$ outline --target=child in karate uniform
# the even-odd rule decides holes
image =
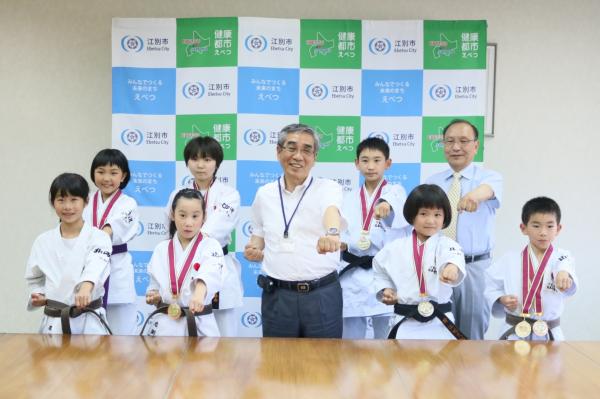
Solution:
[[[203,197],[206,204],[205,221],[201,229],[203,236],[212,238],[218,241],[224,254],[224,265],[222,273],[221,287],[213,299],[213,312],[220,330],[221,336],[232,337],[237,335],[238,319],[236,315],[235,308],[242,306],[243,294],[243,287],[241,279],[241,266],[234,253],[228,253],[228,246],[231,242],[231,233],[235,228],[239,218],[240,196],[236,189],[220,182],[216,177],[217,171],[223,160],[224,156],[223,150],[218,141],[211,137],[205,136],[200,136],[189,141],[184,148],[184,158],[186,165],[193,177],[189,187],[181,187],[172,192],[164,214],[169,215],[173,197],[182,188],[190,188],[199,191]]]
[[[375,283],[378,299],[387,304],[394,305],[394,310],[397,315],[397,322],[390,332],[388,338],[433,339],[466,339],[453,323],[450,299],[452,288],[460,284],[466,275],[464,255],[458,243],[443,235],[440,230],[448,225],[451,219],[451,208],[447,197],[441,188],[435,185],[424,184],[416,187],[409,195],[403,209],[404,218],[413,226],[411,234],[388,243],[373,259],[373,266],[375,273]]]
[[[221,287],[221,270],[224,264],[222,251],[219,243],[215,239],[202,235],[201,229],[204,218],[204,199],[198,191],[191,189],[184,189],[175,194],[172,205],[170,231],[171,239],[160,243],[156,247],[147,268],[151,279],[146,295],[146,302],[157,306],[157,310],[148,317],[141,334],[171,336],[220,336],[212,310],[211,302],[214,295]]]
[[[85,221],[102,230],[109,236],[112,242],[112,252],[110,264],[110,277],[105,284],[104,304],[110,326],[115,335],[131,335],[135,333],[136,325],[136,308],[135,303],[136,295],[134,283],[134,270],[131,256],[128,252],[127,245],[137,234],[139,218],[137,204],[135,200],[122,192],[130,180],[130,172],[127,159],[121,151],[114,149],[103,149],[95,156],[92,162],[90,176],[98,189],[92,196],[90,203],[85,209],[83,215]]]
[[[561,213],[559,205],[552,199],[545,197],[538,197],[530,200],[523,205],[520,229],[529,239],[529,243],[520,251],[514,251],[505,255],[492,265],[486,272],[486,287],[485,296],[491,306],[493,316],[505,318],[500,339],[549,340],[564,340],[564,335],[560,326],[560,317],[564,309],[564,299],[575,294],[578,285],[574,267],[574,260],[569,251],[553,246],[553,242],[561,230]]]
[[[50,187],[50,202],[61,222],[57,227],[38,236],[33,245],[26,269],[25,277],[30,295],[27,309],[32,310],[38,307],[45,307],[39,333],[60,334],[105,334],[110,333],[102,306],[103,285],[109,274],[109,265],[111,250],[111,243],[107,235],[84,221],[82,215],[84,208],[88,201],[89,187],[83,176],[71,173],[64,173],[55,178]]]
[[[372,259],[387,241],[391,233],[409,226],[401,213],[407,196],[402,185],[390,184],[384,179],[384,173],[390,166],[392,161],[389,157],[389,147],[385,141],[379,138],[373,137],[363,140],[357,147],[355,164],[364,179],[364,185],[358,190],[347,194],[344,198],[342,210],[348,221],[348,229],[342,232],[342,260],[340,272],[340,280],[342,288],[344,309],[343,330],[343,338],[362,339],[366,338],[367,320],[371,316],[375,339],[387,338],[390,318],[393,314],[393,308],[378,301],[375,297],[376,292],[373,283]]]

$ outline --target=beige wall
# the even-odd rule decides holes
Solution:
[[[380,19],[486,19],[488,23],[488,41],[498,43],[496,114],[497,137],[486,140],[486,165],[503,173],[505,180],[504,204],[498,218],[497,256],[510,248],[521,247],[524,242],[518,228],[521,204],[532,196],[543,194],[556,198],[564,209],[563,230],[557,244],[572,251],[576,256],[581,286],[577,295],[568,303],[563,322],[565,333],[570,339],[600,339],[600,319],[593,317],[600,284],[600,265],[594,251],[600,220],[595,200],[600,192],[600,174],[595,147],[599,141],[595,131],[594,115],[600,111],[600,29],[597,19],[600,14],[600,2],[594,0],[569,2],[553,0],[467,1],[428,0],[418,1],[396,0],[305,0],[297,2],[278,0],[165,1],[161,0],[51,1],[1,0],[0,5],[0,121],[1,125],[0,168],[3,188],[0,197],[2,236],[0,243],[2,278],[0,285],[0,331],[19,332],[36,330],[41,315],[25,311],[24,267],[33,239],[41,232],[53,226],[57,220],[46,200],[49,183],[59,173],[69,170],[87,175],[91,157],[101,148],[110,146],[111,114],[111,78],[110,41],[112,17],[169,17],[242,16]]]

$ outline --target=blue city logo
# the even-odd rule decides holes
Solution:
[[[387,132],[381,131],[374,131],[370,133],[369,133],[368,137],[371,138],[371,137],[375,137],[379,138],[383,140],[388,144],[389,144],[389,135]]]
[[[260,313],[258,312],[244,312],[241,318],[241,322],[244,327],[249,328],[257,328],[261,326],[262,324],[262,317]]]
[[[263,52],[267,47],[268,41],[264,36],[260,35],[250,35],[245,38],[244,45],[247,50],[253,52]]]
[[[121,38],[121,47],[124,51],[129,52],[134,52],[138,53],[142,51],[144,46],[144,43],[140,36],[136,36],[127,35]]]
[[[187,175],[182,179],[181,183],[182,187],[188,187],[192,186],[194,179],[192,175]]]
[[[378,55],[384,55],[389,53],[391,49],[391,41],[386,38],[374,38],[369,41],[368,47],[369,51],[373,54]]]
[[[253,146],[258,146],[263,145],[266,141],[267,136],[263,130],[259,129],[255,129],[251,128],[252,129],[248,129],[244,132],[243,139],[246,144]]]
[[[324,84],[316,84],[312,83],[307,86],[306,91],[306,95],[309,99],[314,100],[323,100],[328,97],[329,91],[328,87]]]
[[[145,230],[144,225],[140,220],[138,223],[138,227],[136,232],[136,236],[141,236],[144,232]]]
[[[253,228],[251,222],[252,221],[246,221],[242,226],[242,232],[245,237],[250,238],[253,232]]]
[[[450,99],[452,94],[452,90],[450,86],[445,84],[435,84],[430,87],[429,94],[430,98],[436,101],[446,101]]]
[[[188,82],[183,85],[182,92],[184,97],[188,99],[198,99],[202,98],[205,92],[205,89],[203,84],[199,82]]]
[[[125,129],[120,133],[121,141],[126,145],[140,145],[143,141],[143,134],[140,130],[136,129]]]

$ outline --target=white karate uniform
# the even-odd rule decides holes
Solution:
[[[127,252],[112,255],[110,262],[110,275],[108,291],[107,316],[114,335],[131,335],[136,333],[136,308],[135,304],[136,294],[134,282],[134,271],[131,255]],[[111,209],[104,224],[112,226],[112,245],[119,245],[128,243],[136,237],[139,221],[139,216],[137,203],[133,198],[121,192],[121,194]],[[94,196],[98,195],[97,210],[97,222],[99,223],[106,209],[116,192],[103,202],[102,195],[97,192]],[[84,221],[93,224],[93,195],[83,212]]]
[[[231,234],[239,221],[240,196],[237,190],[227,185],[215,180],[208,192],[208,202],[206,206],[206,214],[205,221],[201,229],[202,234],[218,241],[222,248],[231,243]],[[237,335],[238,322],[234,308],[242,306],[243,296],[243,287],[241,277],[241,265],[234,253],[229,253],[224,257],[225,262],[222,273],[221,288],[219,292],[219,310],[213,310],[222,336],[232,337]],[[180,187],[171,193],[165,212],[168,221],[170,216],[172,202],[177,192],[184,188],[195,188],[192,181],[188,187]],[[202,190],[202,195],[206,197],[206,192]]]
[[[439,232],[425,241],[423,257],[423,268],[427,299],[442,304],[450,301],[453,287],[457,286],[464,280],[466,273],[464,255],[458,243]],[[412,235],[397,239],[385,245],[383,249],[373,258],[373,264],[375,280],[374,285],[377,292],[385,288],[391,288],[396,290],[399,304],[417,305],[421,300],[419,289],[419,285],[413,258],[413,241]],[[456,339],[436,316],[430,322],[422,323],[413,319],[406,320],[399,328],[395,338],[420,339]],[[451,285],[441,282],[439,276],[448,263],[456,265],[459,270],[459,276],[457,282]],[[454,320],[451,311],[445,314],[450,320]],[[397,316],[394,324],[401,320],[404,316]]]
[[[209,237],[203,237],[197,248],[189,270],[183,282],[177,302],[180,306],[187,307],[195,287],[194,281],[200,279],[204,281],[207,291],[204,304],[209,305],[215,293],[221,289],[221,271],[224,265],[222,250],[218,241]],[[157,245],[146,269],[151,279],[147,290],[158,290],[163,302],[167,304],[173,303],[173,296],[171,288],[168,254],[169,240],[164,240]],[[175,320],[164,314],[155,314],[148,323],[144,332],[146,335],[169,336],[188,336],[186,317]],[[199,336],[211,336],[216,337],[220,336],[218,327],[213,313],[201,316],[196,316],[197,327]],[[175,234],[174,243],[174,253],[175,271],[178,279],[188,255],[194,244],[193,240],[184,251],[179,240]]]
[[[574,260],[569,251],[554,247],[544,271],[541,294],[543,309],[542,320],[553,320],[561,317],[564,308],[565,298],[574,295],[577,289],[578,281],[574,267]],[[485,297],[491,307],[492,315],[499,318],[505,318],[505,313],[509,311],[498,301],[500,297],[506,295],[514,295],[518,297],[519,304],[516,310],[510,313],[516,316],[520,316],[522,312],[523,301],[522,294],[522,251],[513,251],[506,254],[487,269]],[[555,287],[554,279],[559,271],[567,271],[573,280],[573,284],[569,290],[562,292]],[[564,340],[564,335],[559,325],[551,330],[555,340],[560,341]],[[539,263],[533,254],[530,258],[534,270],[538,271]],[[508,323],[504,322],[498,335],[499,337],[511,327]],[[530,338],[534,340],[546,340],[546,337],[539,337],[532,333]],[[528,316],[533,319],[541,319],[536,314]],[[520,339],[516,335],[512,334],[508,339]]]
[[[63,239],[60,232],[60,225],[38,236],[34,242],[27,264],[25,276],[28,288],[29,298],[27,309],[32,310],[37,309],[31,303],[30,294],[35,293],[45,294],[46,299],[58,301],[68,305],[74,305],[74,295],[80,284],[86,281],[91,281],[94,285],[91,295],[92,301],[102,297],[104,293],[103,285],[110,272],[109,264],[112,247],[108,236],[103,232],[93,227],[89,223],[85,223],[78,237],[71,239]],[[78,317],[70,319],[71,330],[73,334],[107,334],[107,331],[95,315],[88,313],[84,313]],[[61,321],[60,317],[51,317],[43,315],[39,333],[62,334]],[[104,308],[99,308],[95,312],[105,317]]]
[[[402,214],[406,195],[404,188],[400,185],[387,184],[383,187],[380,199],[389,203],[393,211],[385,220],[377,220],[372,216],[369,232],[370,247],[365,250],[358,249],[357,245],[363,229],[361,200],[360,195],[362,187],[345,195],[342,207],[343,212],[348,221],[348,229],[342,232],[341,241],[347,243],[349,253],[358,256],[374,256],[386,243],[391,230],[400,230],[408,225]],[[393,316],[393,307],[377,301],[375,287],[373,283],[374,277],[373,269],[364,269],[360,267],[356,267],[343,274],[340,280],[343,294],[344,338],[365,338],[366,317],[381,315]],[[374,322],[375,338],[381,338],[387,333],[389,321],[388,317],[380,323]],[[365,191],[366,197],[366,209],[368,213],[376,193],[376,189],[371,196]],[[349,263],[342,260],[340,264],[340,271]],[[353,318],[362,318],[359,321]]]

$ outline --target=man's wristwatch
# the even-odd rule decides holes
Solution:
[[[334,227],[332,227],[327,229],[326,236],[339,236],[339,229]]]

